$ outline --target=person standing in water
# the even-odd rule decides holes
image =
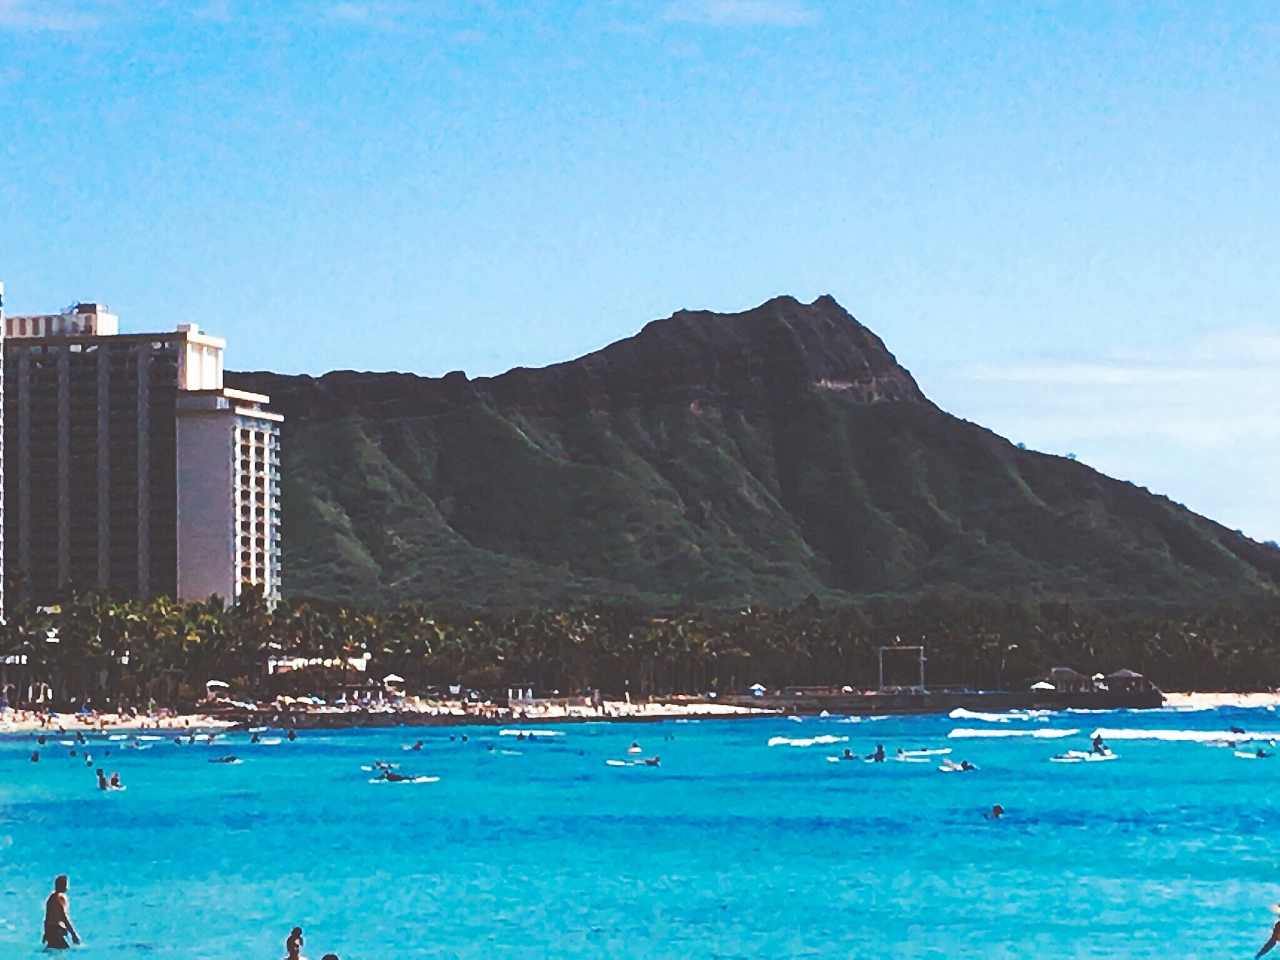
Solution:
[[[1254,956],[1256,960],[1271,951],[1280,941],[1280,920],[1277,920],[1272,930],[1270,937]]]
[[[303,944],[303,932],[301,927],[293,928],[286,941],[286,956],[285,960],[306,960],[301,956],[301,951]]]
[[[42,941],[51,949],[68,949],[67,935],[75,945],[80,943],[80,939],[69,918],[69,905],[67,893],[69,878],[65,875],[58,875],[55,880],[55,890],[47,899]]]

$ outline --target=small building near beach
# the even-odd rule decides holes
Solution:
[[[1054,667],[1049,672],[1047,681],[1052,684],[1054,689],[1062,693],[1071,693],[1092,692],[1094,688],[1093,681],[1088,677],[1068,667]]]
[[[1142,675],[1129,669],[1125,668],[1116,671],[1106,677],[1106,686],[1109,691],[1123,693],[1140,693],[1152,691],[1156,689],[1154,684]]]

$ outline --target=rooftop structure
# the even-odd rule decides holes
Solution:
[[[108,311],[105,305],[94,302],[75,304],[59,314],[29,315],[13,315],[4,320],[4,333],[7,338],[24,337],[117,335],[118,331],[118,317]]]

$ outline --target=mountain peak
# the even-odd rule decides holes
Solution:
[[[285,419],[282,499],[288,594],[431,599],[466,608],[562,607],[598,596],[665,606],[798,601],[812,594],[843,601],[953,588],[989,595],[1168,605],[1280,596],[1280,565],[1275,552],[1161,499],[1072,462],[1026,451],[929,403],[879,339],[829,296],[807,303],[781,296],[739,314],[686,310],[647,325],[637,335],[571,362],[472,380],[457,372],[436,380],[405,374],[330,373],[320,378],[230,374],[229,384],[269,394]]]
[[[668,318],[649,322],[638,334],[578,359],[539,370],[514,371],[488,381],[486,386],[502,403],[563,411],[568,408],[620,408],[646,403],[698,400],[729,403],[784,402],[815,386],[834,389],[859,402],[925,399],[909,372],[900,365],[876,335],[857,321],[833,298],[826,294],[807,305],[790,296],[778,296],[750,310],[729,314],[682,309]]]

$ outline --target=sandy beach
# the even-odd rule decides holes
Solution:
[[[148,716],[119,716],[115,714],[96,714],[54,713],[47,720],[44,715],[29,711],[17,711],[9,709],[0,714],[0,733],[56,732],[60,729],[69,732],[127,731],[154,730],[225,729],[234,725],[233,721],[198,713]]]
[[[313,706],[303,709],[262,705],[263,719],[276,725],[307,727],[313,725],[342,726],[344,720],[355,726],[459,722],[499,723],[584,721],[654,721],[668,719],[717,719],[770,715],[776,711],[695,700],[680,702],[666,700],[649,702],[603,701],[599,708],[558,701],[527,701],[507,708],[457,701],[433,701],[409,697],[391,706],[353,708]],[[207,730],[226,729],[245,722],[243,716],[229,717],[205,713],[138,715],[55,713],[48,717],[39,712],[6,709],[0,717],[0,734],[59,731],[90,732],[156,730]]]
[[[409,697],[393,705],[358,709],[323,706],[288,709],[265,704],[262,712],[271,714],[269,722],[280,725],[339,727],[346,720],[352,726],[477,722],[490,723],[613,721],[655,721],[671,719],[729,719],[771,715],[778,711],[697,700],[662,700],[636,703],[607,700],[597,707],[557,700],[516,702],[511,709],[458,701],[434,701]],[[41,713],[8,709],[0,717],[0,734],[58,731],[218,730],[244,723],[243,717],[232,718],[201,712],[182,714],[162,712],[152,716],[138,715],[56,713],[47,719]],[[1272,691],[1246,693],[1166,692],[1165,707],[1182,710],[1207,710],[1225,707],[1248,709],[1280,707],[1280,693]]]

